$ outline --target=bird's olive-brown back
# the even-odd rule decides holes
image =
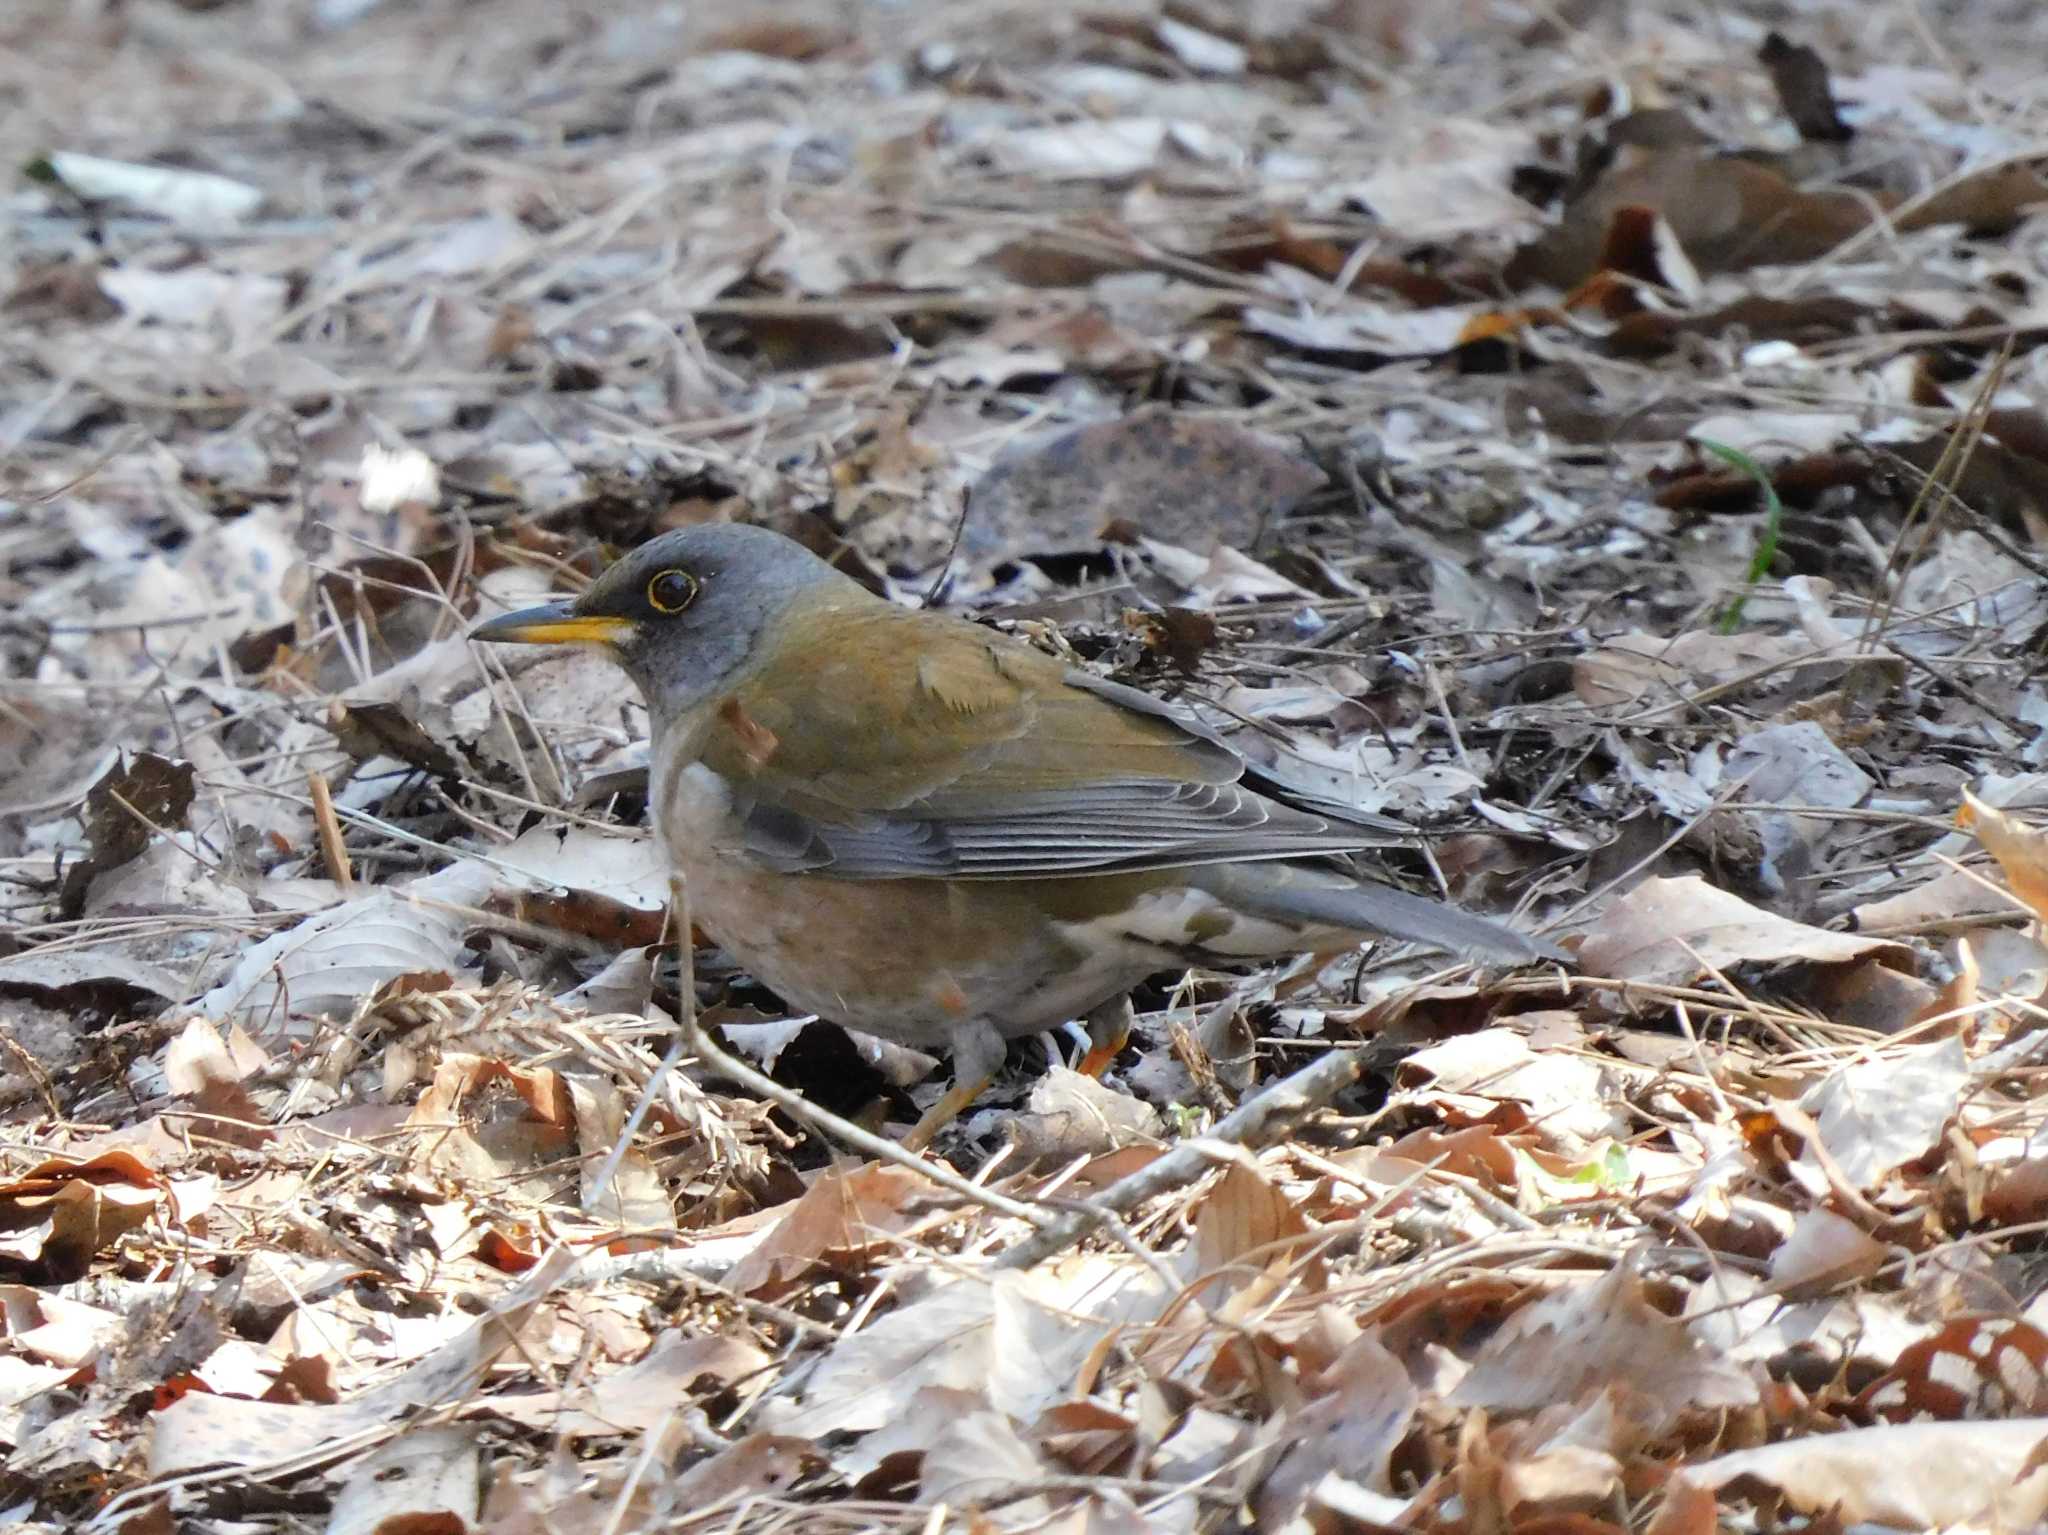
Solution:
[[[741,684],[715,708],[703,739],[702,760],[719,774],[778,804],[822,819],[911,807],[937,817],[982,813],[1021,793],[1087,789],[1087,785],[1144,779],[1197,784],[1235,782],[1243,769],[1234,756],[1163,717],[1137,713],[1071,684],[1065,663],[1008,638],[944,615],[874,604],[821,604],[791,612]]]

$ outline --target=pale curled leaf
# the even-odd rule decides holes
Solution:
[[[1083,121],[1003,132],[990,138],[984,150],[1005,170],[1057,179],[1086,179],[1122,177],[1141,171],[1154,164],[1166,141],[1170,125],[1166,119],[1154,117],[1127,117],[1098,121]]]
[[[758,1374],[774,1364],[773,1357],[752,1343],[736,1337],[692,1336],[673,1330],[664,1333],[642,1357],[613,1372],[566,1384],[558,1389],[499,1400],[498,1414],[569,1439],[600,1438],[649,1432],[692,1406],[693,1389],[706,1380],[725,1387]]]
[[[468,1529],[479,1516],[481,1485],[479,1429],[473,1426],[442,1424],[414,1428],[377,1449],[353,1466],[336,1493],[326,1535],[379,1535],[398,1527]]]
[[[1020,1433],[1007,1415],[986,1408],[942,1417],[935,1423],[921,1464],[920,1489],[922,1499],[933,1504],[976,1505],[1000,1500],[1007,1516],[1035,1523],[1048,1518],[1052,1505],[1041,1495],[1010,1501],[1005,1497],[1011,1490],[1041,1484],[1053,1470]]]
[[[1788,1239],[1771,1258],[1770,1281],[1794,1298],[1806,1293],[1817,1293],[1872,1276],[1889,1259],[1890,1251],[1850,1221],[1823,1207],[1816,1207],[1799,1216]]]
[[[1940,1139],[1943,1128],[1955,1115],[1972,1076],[1962,1040],[1953,1036],[1935,1045],[1902,1049],[1836,1071],[1806,1094],[1801,1104],[1815,1117],[1822,1140],[1845,1176],[1861,1189],[1872,1188],[1893,1170],[1926,1154]]]
[[[1750,630],[1729,634],[1695,630],[1675,637],[1655,635],[1638,630],[1608,639],[1603,646],[1578,657],[1572,665],[1575,693],[1591,708],[1615,708],[1637,702],[1656,704],[1691,696],[1696,691],[1754,676],[1761,680],[1779,670],[1833,663],[1829,654],[1801,635],[1771,635]]]
[[[801,1407],[777,1402],[766,1427],[812,1438],[836,1432],[870,1433],[897,1418],[920,1388],[943,1387],[971,1395],[1016,1419],[1025,1420],[1071,1394],[1076,1372],[1108,1330],[1155,1316],[1168,1297],[1151,1270],[1108,1256],[1087,1255],[1044,1264],[1033,1270],[948,1282],[838,1343],[808,1380]],[[838,1459],[842,1468],[871,1469],[865,1447]]]
[[[1475,1100],[1475,1112],[1485,1114],[1489,1101],[1525,1103],[1528,1113],[1555,1140],[1576,1144],[1626,1134],[1626,1124],[1609,1106],[1613,1094],[1603,1089],[1601,1069],[1590,1056],[1539,1051],[1522,1034],[1502,1026],[1459,1036],[1410,1054],[1401,1064],[1398,1079],[1405,1097],[1426,1105],[1462,1096]]]
[[[1797,1510],[1913,1530],[1928,1530],[1968,1523],[1984,1528],[2017,1530],[2032,1527],[2048,1510],[2048,1465],[2043,1465],[2043,1449],[2048,1446],[2048,1418],[2018,1420],[1920,1423],[1805,1434],[1781,1443],[1737,1451],[1685,1468],[1681,1476],[1696,1485],[1724,1490],[1739,1481],[1759,1483],[1778,1492]]]
[[[1713,970],[1741,964],[1792,961],[1840,963],[1873,953],[1905,954],[1902,947],[1879,940],[1816,928],[1767,912],[1696,877],[1648,879],[1607,908],[1578,949],[1579,966],[1590,974],[1616,979],[1665,984],[1685,984]]]
[[[263,199],[263,192],[254,186],[207,172],[126,162],[70,151],[56,151],[48,156],[48,165],[58,179],[82,198],[119,201],[192,230],[213,230],[240,224],[256,211]]]
[[[101,290],[129,316],[163,325],[203,330],[219,327],[236,340],[256,334],[264,326],[275,322],[284,312],[288,287],[284,279],[188,268],[173,272],[155,272],[142,267],[102,271],[98,279]]]
[[[623,1131],[632,1106],[614,1084],[601,1076],[567,1073],[562,1080],[573,1104],[579,1144],[584,1156],[581,1173],[581,1207],[594,1218],[631,1230],[670,1229],[675,1225],[675,1207],[668,1189],[648,1152],[639,1144],[630,1145],[602,1184],[598,1180],[609,1161],[609,1152]]]
[[[1024,1161],[1094,1155],[1133,1145],[1158,1145],[1164,1126],[1154,1107],[1097,1079],[1064,1067],[1054,1066],[1034,1084],[1021,1113],[999,1115],[1000,1130],[1017,1148],[1014,1154]],[[969,1121],[969,1133],[974,1133],[975,1120]]]
[[[739,1500],[749,1494],[772,1495],[783,1491],[820,1457],[809,1441],[765,1433],[750,1433],[693,1466],[676,1479],[668,1494],[674,1506],[693,1513],[700,1508]]]
[[[459,919],[381,889],[313,917],[260,943],[239,961],[228,979],[198,1000],[200,1009],[210,1019],[239,1022],[255,1033],[322,1016],[346,1017],[385,983],[406,974],[457,971],[463,929]]]

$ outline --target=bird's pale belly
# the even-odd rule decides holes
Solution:
[[[688,883],[692,920],[790,1006],[872,1033],[930,1047],[942,1047],[959,1024],[982,1019],[1008,1037],[1056,1027],[1139,983],[1162,962],[1140,950],[1108,952],[1080,943],[1018,893],[999,884],[934,880],[866,881],[766,872],[739,857],[679,850],[677,861]]]
[[[686,881],[691,920],[789,1005],[839,1023],[913,1045],[944,1049],[960,1025],[980,1021],[1011,1037],[1057,1027],[1123,992],[1172,961],[1170,956],[1118,939],[1087,908],[1096,894],[1116,905],[1117,880],[1034,882],[851,879],[777,872],[719,844],[728,840],[727,797],[714,775],[694,764],[654,788],[664,842]],[[1088,886],[1072,922],[1047,914],[1047,883]]]

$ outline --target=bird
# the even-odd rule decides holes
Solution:
[[[1567,958],[1558,947],[1452,905],[1354,877],[1333,858],[1386,842],[1386,821],[1291,799],[1208,725],[1150,695],[970,620],[884,599],[790,538],[757,524],[711,523],[660,534],[615,561],[578,597],[489,618],[470,631],[475,641],[594,646],[615,661],[643,697],[651,719],[649,818],[684,886],[694,923],[792,1008],[899,1043],[951,1053],[952,1084],[902,1141],[919,1152],[988,1087],[1011,1039],[1082,1022],[1092,1044],[1083,1069],[1100,1069],[1121,1047],[1132,1023],[1131,989],[1161,971],[1199,965],[1223,968],[1304,952],[1339,953],[1375,936],[1421,942],[1472,960],[1518,965]]]

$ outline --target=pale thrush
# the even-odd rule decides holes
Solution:
[[[616,562],[579,598],[490,619],[472,632],[480,640],[597,645],[613,656],[645,697],[652,720],[650,818],[686,883],[694,921],[791,1006],[895,1041],[952,1052],[955,1085],[910,1135],[919,1146],[977,1095],[1002,1062],[1006,1039],[1086,1019],[1098,1061],[1123,1040],[1132,987],[1158,971],[1348,948],[1369,935],[1420,941],[1466,957],[1518,964],[1562,955],[1554,947],[1449,905],[1350,877],[1327,858],[1385,841],[1384,823],[1289,802],[1217,734],[1147,695],[960,618],[890,604],[779,533],[728,523],[663,534]]]

